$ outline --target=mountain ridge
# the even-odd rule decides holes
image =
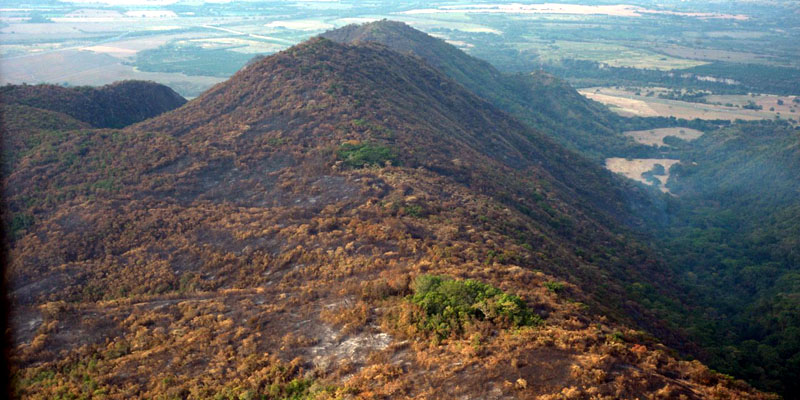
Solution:
[[[354,24],[326,32],[320,36],[342,43],[381,43],[396,51],[419,57],[465,87],[531,126],[543,131],[563,145],[596,160],[601,160],[610,154],[618,153],[634,144],[616,131],[615,122],[618,117],[601,105],[583,97],[567,83],[543,71],[535,71],[529,74],[505,75],[487,62],[470,56],[449,43],[414,29],[401,22],[383,20],[359,25]],[[579,121],[581,125],[575,126],[575,121]]]
[[[32,396],[83,395],[98,389],[117,397],[396,397],[624,397],[659,396],[767,398],[741,382],[729,380],[696,363],[680,361],[650,336],[599,314],[647,311],[623,302],[625,286],[608,278],[659,272],[661,267],[622,227],[612,224],[625,209],[610,188],[597,188],[609,197],[585,202],[579,187],[594,178],[612,183],[613,176],[511,118],[422,62],[375,44],[348,46],[317,38],[256,62],[177,110],[121,129],[66,130],[51,146],[28,154],[4,180],[12,211],[30,214],[34,220],[12,244],[12,296],[18,307],[15,364],[19,394]],[[483,282],[518,297],[544,324],[517,326],[495,319],[463,316],[465,331],[440,338],[426,330],[423,318],[438,318],[406,300],[421,289],[415,282],[429,274]]]

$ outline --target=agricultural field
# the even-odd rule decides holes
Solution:
[[[665,88],[649,87],[595,87],[580,89],[579,92],[588,98],[607,105],[612,110],[623,116],[658,117],[672,117],[683,119],[727,120],[731,121],[740,120],[785,119],[797,122],[797,110],[800,106],[795,100],[798,96],[784,96],[753,94],[749,95],[715,95],[701,96],[704,102],[675,100],[661,97],[668,92]]]
[[[630,131],[624,132],[625,135],[632,138],[638,143],[653,146],[668,146],[668,144],[663,141],[667,137],[676,137],[685,141],[691,141],[696,139],[703,135],[703,132],[698,130],[682,127],[673,127],[669,128],[661,128],[645,130]]]
[[[725,50],[702,48],[696,48],[673,45],[668,45],[655,49],[658,51],[669,56],[683,59],[707,61],[718,61],[748,63],[772,64],[770,60],[767,56],[755,53]],[[708,35],[719,38],[728,38],[758,39],[766,34],[762,32],[709,32]]]
[[[440,38],[508,72],[527,72],[542,69],[563,77],[578,87],[614,86],[621,80],[670,80],[698,69],[698,76],[674,84],[716,85],[708,80],[742,81],[741,77],[753,77],[754,82],[723,86],[722,94],[776,93],[765,88],[786,88],[786,95],[799,95],[800,59],[800,46],[790,13],[770,2],[768,7],[756,1],[733,12],[701,2],[660,2],[641,0],[616,4],[610,1],[590,4],[522,4],[518,2],[475,3],[470,1],[402,3],[380,0],[368,3],[356,1],[305,1],[294,3],[271,1],[205,3],[202,7],[180,0],[139,2],[109,0],[102,2],[77,1],[29,4],[20,0],[10,0],[0,11],[0,83],[106,84],[119,79],[151,79],[174,86],[185,96],[192,98],[223,77],[229,76],[254,56],[274,53],[322,32],[349,24],[385,19],[398,20]],[[657,105],[631,97],[604,100],[630,115],[678,115],[752,119],[775,115],[745,113],[721,108],[697,110],[677,104]],[[780,74],[789,77],[785,85],[778,85],[767,78]],[[792,3],[781,3],[781,7],[793,7]],[[785,68],[777,72],[762,68]],[[791,110],[780,110],[782,116]]]
[[[574,59],[579,58],[603,63],[610,66],[662,70],[685,69],[707,64],[707,62],[664,55],[650,50],[615,44],[571,41],[540,41],[535,37],[527,37],[528,41],[516,44],[518,50],[535,52],[538,56],[540,62],[549,63],[559,62],[564,59]]]

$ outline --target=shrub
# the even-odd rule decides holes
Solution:
[[[368,165],[372,165],[383,166],[388,160],[396,164],[397,158],[390,148],[370,143],[359,143],[357,144],[349,143],[342,144],[337,152],[337,156],[348,166],[355,168],[359,168]]]
[[[434,333],[443,339],[452,335],[463,333],[465,326],[475,321],[488,321],[504,327],[515,327],[541,324],[541,318],[533,313],[521,298],[515,295],[506,293],[490,285],[474,280],[455,280],[451,278],[426,274],[418,277],[412,285],[413,293],[410,297],[410,301],[420,307],[424,313],[424,317],[417,323],[420,330]]]
[[[545,282],[544,285],[550,292],[557,293],[563,290],[565,286],[562,282],[551,281],[549,282]]]
[[[22,213],[18,213],[13,216],[9,229],[11,234],[9,235],[13,238],[16,238],[21,235],[21,233],[28,229],[34,222],[34,218],[30,215]]]

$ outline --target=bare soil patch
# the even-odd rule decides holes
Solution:
[[[608,158],[606,161],[606,168],[613,172],[621,174],[626,177],[643,183],[653,185],[657,187],[663,192],[667,193],[669,192],[665,185],[669,178],[669,171],[671,167],[680,161],[673,159],[636,159],[614,158]],[[661,181],[655,184],[645,179],[642,175],[653,170],[657,164],[663,165],[665,173],[661,174],[654,174],[654,177]]]
[[[682,127],[673,127],[671,128],[663,128],[646,130],[628,131],[624,133],[627,136],[633,138],[636,142],[647,145],[656,146],[668,146],[663,140],[670,135],[687,141],[691,141],[696,139],[703,135],[703,132],[698,130]]]

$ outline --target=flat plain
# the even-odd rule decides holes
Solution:
[[[656,116],[681,118],[689,120],[695,119],[716,120],[751,120],[785,118],[795,118],[800,104],[794,101],[797,96],[782,96],[758,94],[748,95],[709,95],[706,103],[692,102],[660,98],[655,95],[648,96],[643,93],[663,91],[663,88],[640,87],[635,88],[615,87],[593,87],[578,90],[586,97],[607,105],[612,110],[623,116],[658,117]],[[756,105],[761,105],[762,109],[751,109],[743,108],[752,100]],[[778,105],[779,99],[784,105]]]

